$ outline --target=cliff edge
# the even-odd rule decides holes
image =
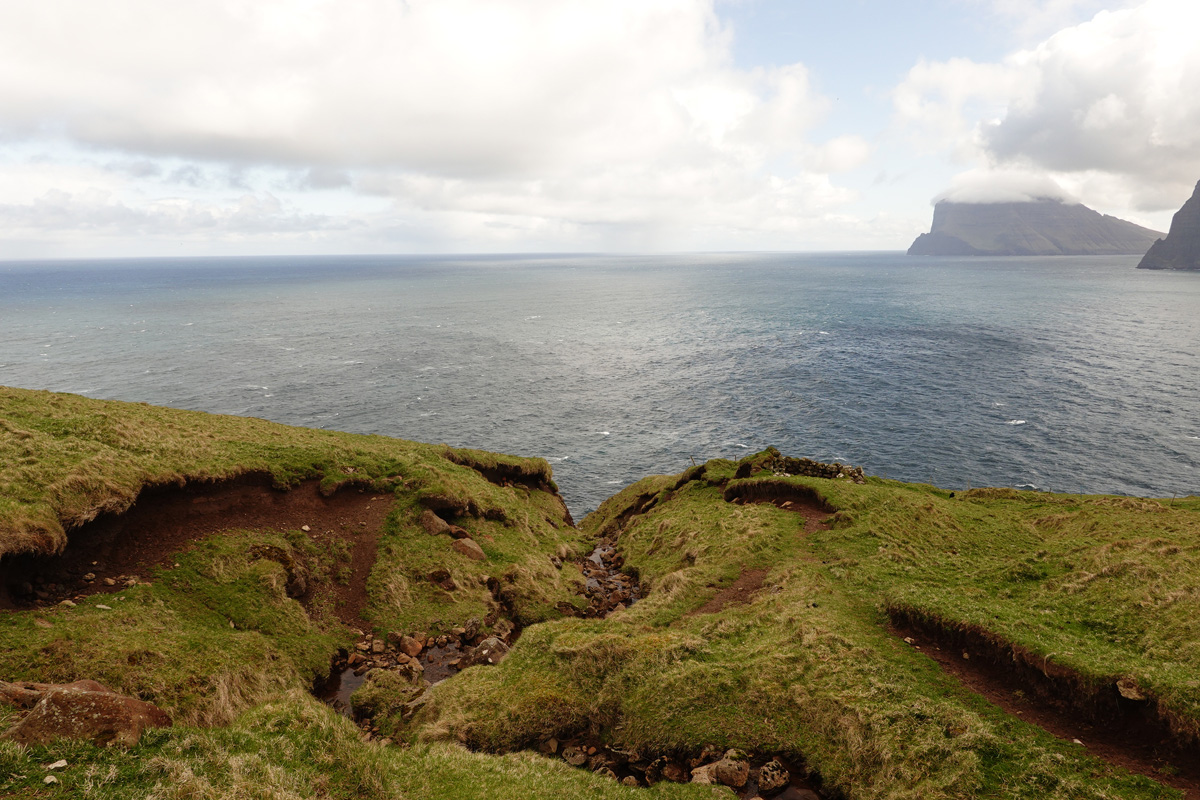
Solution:
[[[1165,238],[1160,238],[1153,243],[1138,265],[1140,269],[1200,270],[1200,181],[1193,194],[1173,217],[1169,232]]]
[[[1081,204],[1043,198],[1027,202],[971,203],[941,201],[936,204],[931,232],[918,236],[908,251],[908,255],[965,256],[1110,255],[1143,253],[1161,234],[1121,219],[1099,213]]]

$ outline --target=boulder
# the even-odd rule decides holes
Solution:
[[[760,792],[765,794],[778,791],[787,786],[790,780],[790,775],[786,768],[776,758],[760,767],[757,781]]]
[[[83,680],[65,684],[51,684],[30,682],[12,683],[0,682],[0,700],[24,709],[32,709],[50,690],[94,691],[111,693],[111,691],[98,682],[91,680]]]
[[[731,757],[727,754],[724,758],[712,765],[712,774],[716,781],[724,785],[739,789],[745,786],[749,777],[750,767],[744,757]]]
[[[87,740],[102,746],[117,744],[131,747],[137,744],[144,729],[156,727],[170,727],[172,722],[169,716],[155,705],[114,693],[101,686],[101,690],[73,688],[54,688],[47,690],[29,713],[0,737],[24,745],[49,744],[58,739]]]
[[[445,521],[431,510],[426,509],[422,514],[419,521],[423,528],[431,535],[445,534],[449,535],[451,525]]]
[[[486,560],[486,555],[480,546],[474,540],[467,538],[461,538],[453,540],[452,547],[458,552],[474,560]]]
[[[493,665],[498,663],[507,655],[509,648],[502,640],[493,636],[485,639],[477,646],[469,650],[459,663],[460,670],[479,664]]]

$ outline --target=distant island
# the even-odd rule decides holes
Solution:
[[[1193,195],[1174,216],[1166,238],[1155,241],[1138,265],[1138,269],[1200,270],[1200,182],[1198,182]]]
[[[958,256],[1118,255],[1134,255],[1143,253],[1163,234],[1115,217],[1101,214],[1081,204],[1048,198],[1040,198],[1031,201],[970,203],[945,200],[936,203],[931,231],[918,236],[907,251],[907,255]]]

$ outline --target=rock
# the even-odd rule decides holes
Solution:
[[[587,753],[581,748],[577,746],[568,746],[563,749],[562,757],[567,763],[577,767],[584,765],[588,759]]]
[[[1138,264],[1140,269],[1200,270],[1200,181],[1193,194],[1174,216],[1167,236],[1154,242]]]
[[[714,762],[720,759],[724,756],[724,751],[720,748],[714,745],[705,745],[702,749],[700,754],[689,762],[693,769],[700,766]]]
[[[453,540],[452,547],[458,552],[474,560],[486,560],[486,555],[480,546],[474,540],[467,538],[461,538]]]
[[[411,658],[417,657],[423,649],[423,644],[412,636],[402,635],[397,642],[397,646],[400,651]]]
[[[47,691],[28,714],[19,722],[0,736],[23,745],[49,744],[56,739],[90,740],[93,744],[104,746],[118,744],[131,747],[137,744],[144,729],[154,727],[171,727],[171,718],[157,706],[129,697],[119,695],[106,689],[102,691],[65,688],[55,688]]]
[[[466,655],[460,660],[459,668],[462,669],[479,664],[498,664],[509,652],[508,646],[497,637],[488,637],[477,646],[468,651]]]
[[[464,631],[461,638],[465,641],[473,639],[479,634],[481,626],[481,620],[477,617],[472,617],[463,625]]]
[[[557,753],[559,744],[557,739],[551,738],[542,743],[539,747],[539,750],[544,754],[549,755],[553,755]]]
[[[1131,678],[1122,678],[1116,682],[1116,684],[1119,694],[1126,699],[1136,701],[1143,701],[1147,699],[1135,680]]]
[[[55,776],[49,775],[43,778],[43,783],[46,785],[51,785],[59,783],[59,779]]]
[[[427,509],[422,514],[419,521],[426,532],[432,535],[445,534],[449,534],[451,526],[434,512]]]
[[[635,776],[629,775],[621,780],[622,785],[633,787],[637,787],[641,785],[637,778]]]
[[[379,639],[374,639],[371,644],[371,652],[377,655],[383,653],[385,649],[385,645],[384,641]]]
[[[116,581],[112,578],[104,578],[102,582],[106,586],[112,587],[116,585]]]
[[[771,793],[782,789],[790,782],[790,774],[777,758],[765,764],[760,768],[757,781],[760,793]]]
[[[65,684],[52,684],[29,682],[8,683],[0,682],[0,700],[24,709],[33,708],[49,691],[58,690],[105,692],[112,691],[98,682],[90,680],[83,680]]]
[[[68,762],[65,760],[59,760],[50,764],[45,767],[48,770],[55,770],[64,768],[68,766]]]
[[[83,580],[88,582],[92,582],[96,579],[96,575],[92,572],[88,572],[83,576]]]
[[[821,798],[817,793],[810,789],[793,787],[788,787],[773,800],[821,800]]]
[[[431,693],[427,688],[418,696],[401,707],[402,719],[406,721],[410,719],[422,708],[428,703]]]
[[[705,785],[718,784],[714,771],[717,764],[713,763],[698,767],[692,770],[690,783]]]
[[[595,771],[595,774],[605,777],[607,777],[613,780],[617,780],[617,775],[611,768],[603,767]]]
[[[668,760],[661,766],[661,777],[665,780],[678,783],[686,782],[688,778],[688,773],[682,765],[672,760]]]
[[[739,752],[740,758],[730,758],[729,755],[712,765],[712,774],[717,781],[724,785],[736,788],[744,787],[749,777],[750,767],[743,754]]]

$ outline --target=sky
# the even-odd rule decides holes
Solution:
[[[1059,197],[1163,231],[1200,179],[1200,4],[1192,0],[821,0],[104,0],[0,0],[0,259],[252,254],[901,250],[930,225],[933,202]]]

